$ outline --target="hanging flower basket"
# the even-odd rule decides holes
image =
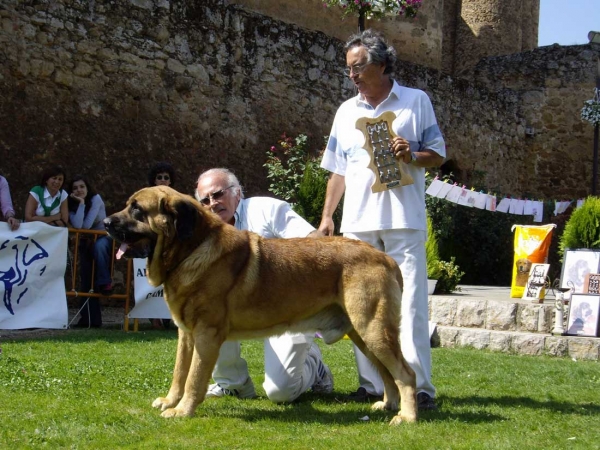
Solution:
[[[400,15],[409,18],[415,18],[423,0],[373,0],[369,1],[363,0],[324,0],[323,4],[325,7],[340,6],[343,10],[343,17],[350,15],[363,15],[368,19],[380,19],[387,15]]]
[[[590,123],[595,126],[600,124],[600,96],[597,88],[596,90],[594,99],[585,101],[584,106],[581,111],[581,119]]]

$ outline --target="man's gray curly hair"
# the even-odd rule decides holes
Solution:
[[[388,45],[384,38],[381,34],[370,29],[367,29],[361,33],[357,33],[349,38],[344,47],[346,53],[353,47],[361,46],[365,47],[368,53],[368,63],[375,64],[384,64],[385,66],[384,74],[392,75],[394,72],[394,68],[396,60],[396,52],[394,48]]]

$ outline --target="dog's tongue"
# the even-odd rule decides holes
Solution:
[[[123,255],[128,248],[128,244],[124,243],[122,243],[116,254],[116,259],[119,260]]]

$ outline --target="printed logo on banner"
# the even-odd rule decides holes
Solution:
[[[149,284],[146,271],[147,259],[142,259],[134,258],[133,263],[135,276],[134,279],[134,291],[135,305],[128,315],[131,318],[153,318],[170,319],[171,315],[164,297],[164,290],[163,286],[154,287]]]
[[[36,240],[28,237],[18,236],[11,240],[6,240],[0,246],[0,261],[5,262],[9,262],[10,266],[0,267],[0,281],[4,286],[3,302],[5,307],[11,315],[14,315],[13,303],[18,304],[29,289],[25,282],[32,283],[31,277],[42,278],[46,270],[46,264],[39,268],[39,272],[30,272],[32,264],[36,261],[49,258],[49,254]]]

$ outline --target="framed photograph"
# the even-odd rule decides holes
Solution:
[[[594,337],[598,336],[598,320],[600,309],[600,295],[580,294],[572,294],[570,303],[566,335],[587,336]]]
[[[550,265],[548,264],[544,264],[532,263],[527,282],[522,298],[522,299],[542,303],[545,296],[545,284]]]
[[[560,287],[566,289],[571,288],[574,293],[583,293],[584,280],[587,274],[592,273],[598,273],[600,265],[600,251],[589,249],[567,249],[565,253],[560,282]]]

